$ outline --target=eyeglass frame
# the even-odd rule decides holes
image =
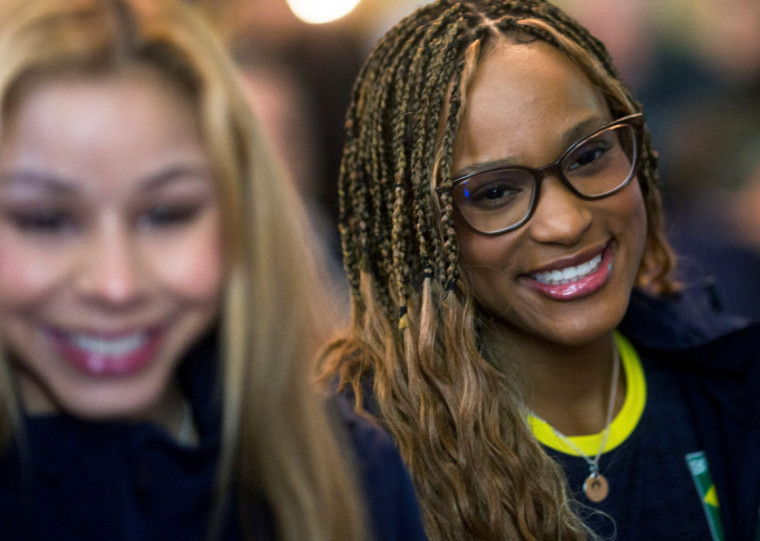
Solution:
[[[540,198],[541,190],[541,185],[545,177],[552,174],[558,178],[563,186],[574,195],[583,200],[591,201],[605,198],[617,193],[628,185],[636,177],[640,165],[643,136],[644,117],[643,113],[635,113],[617,119],[602,126],[577,140],[571,145],[553,162],[538,168],[517,165],[501,166],[472,172],[452,180],[451,185],[437,187],[435,191],[439,194],[447,192],[452,193],[457,185],[475,176],[506,169],[527,171],[534,180],[534,190],[529,209],[524,218],[517,223],[506,228],[491,232],[481,231],[473,226],[464,216],[454,200],[455,207],[468,227],[480,234],[488,236],[497,236],[515,230],[528,222],[535,212]],[[566,177],[562,170],[561,163],[564,159],[582,144],[601,133],[620,125],[627,125],[632,127],[634,136],[633,155],[631,162],[631,170],[628,178],[617,187],[601,194],[592,196],[588,196],[579,192]]]

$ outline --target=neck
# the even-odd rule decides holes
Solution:
[[[500,357],[512,359],[516,362],[521,376],[523,397],[527,408],[566,436],[590,435],[603,431],[607,424],[607,417],[614,366],[613,357],[615,345],[612,332],[590,343],[579,346],[561,345],[528,337],[516,340],[513,335],[496,340],[504,345],[497,350]],[[625,399],[625,378],[621,369],[618,377],[613,416],[621,409]]]
[[[173,438],[182,440],[182,443],[192,443],[195,438],[195,431],[192,422],[192,411],[188,418],[188,404],[175,378],[169,385],[160,401],[154,407],[147,418],[165,429]]]

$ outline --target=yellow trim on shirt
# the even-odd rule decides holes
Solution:
[[[621,361],[626,381],[626,395],[624,403],[620,411],[611,423],[610,430],[604,452],[610,451],[621,445],[631,434],[636,427],[642,415],[646,402],[646,381],[639,356],[629,341],[618,332],[615,332],[614,337],[621,356]],[[558,437],[547,423],[532,415],[528,415],[528,422],[536,438],[543,444],[558,451],[575,456],[580,456],[577,450]],[[569,437],[572,442],[586,455],[592,457],[596,455],[602,443],[604,436],[604,431],[595,434]]]

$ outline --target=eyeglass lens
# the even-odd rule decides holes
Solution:
[[[498,232],[518,225],[531,214],[539,182],[545,173],[534,169],[519,167],[506,167],[476,174],[456,185],[453,193],[456,204],[464,219],[476,230],[486,233]],[[563,155],[559,163],[563,177],[579,195],[592,198],[601,197],[615,191],[629,181],[633,174],[636,139],[633,126],[621,124],[606,129],[579,142]]]

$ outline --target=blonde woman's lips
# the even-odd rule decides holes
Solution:
[[[66,331],[51,329],[49,333],[53,346],[63,360],[82,372],[93,377],[124,376],[139,372],[153,361],[164,333],[158,328],[112,332],[88,331],[82,332]]]

